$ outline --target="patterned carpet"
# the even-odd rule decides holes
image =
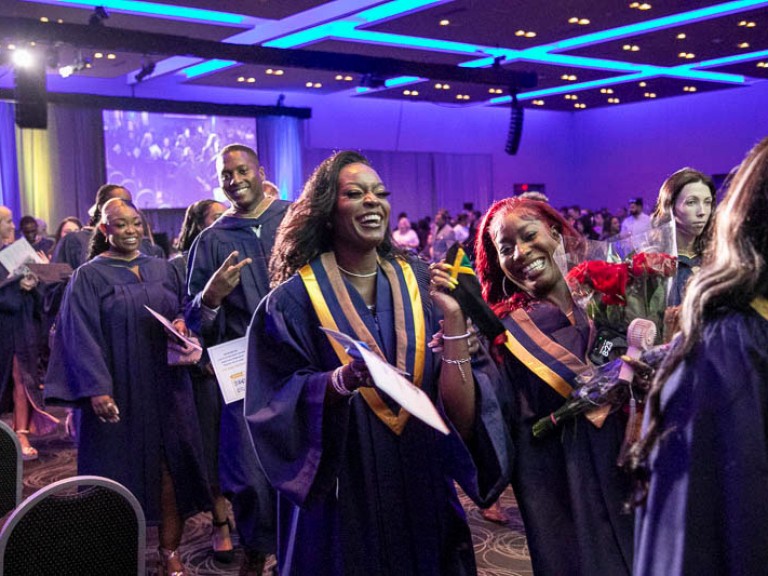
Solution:
[[[510,489],[502,495],[501,504],[508,520],[505,525],[489,522],[482,517],[478,508],[462,495],[462,503],[465,507],[473,535],[479,574],[483,576],[531,576],[532,572],[522,523],[514,497]],[[31,495],[34,491],[57,480],[76,475],[76,450],[72,442],[65,438],[61,428],[57,433],[32,439],[32,444],[39,450],[40,459],[24,464],[24,497]],[[241,552],[238,548],[235,561],[229,565],[215,563],[210,552],[210,515],[199,514],[187,521],[184,538],[181,548],[182,559],[188,567],[191,576],[222,575],[237,576]],[[157,555],[157,531],[149,529],[148,533],[147,550],[147,574],[156,575]],[[267,570],[274,564],[273,560],[267,566]],[[54,410],[57,416],[62,415]]]

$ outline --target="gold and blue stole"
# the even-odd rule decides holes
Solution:
[[[386,260],[379,260],[379,264],[391,288],[393,301],[396,342],[396,367],[402,371],[412,374],[414,386],[421,387],[424,375],[426,347],[426,329],[421,297],[414,271],[406,261],[397,258],[394,264]],[[383,353],[353,304],[332,252],[327,252],[300,269],[299,274],[309,295],[313,307],[323,327],[343,332],[363,342],[374,352],[386,361]],[[396,434],[401,434],[410,415],[401,407],[396,415],[373,387],[363,387],[359,390],[365,401],[378,418]],[[351,358],[336,340],[327,336],[342,365],[349,363]]]
[[[751,302],[751,307],[761,316],[768,321],[768,299],[758,297]]]
[[[524,310],[518,309],[511,314],[509,321],[505,323],[504,344],[510,353],[542,380],[565,398],[569,397],[573,389],[570,383],[574,381],[577,375],[589,367],[576,356],[543,333],[539,329]],[[461,275],[468,275],[474,277],[475,273],[463,249],[459,248],[450,264],[450,276],[456,280]]]

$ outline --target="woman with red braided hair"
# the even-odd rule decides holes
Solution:
[[[496,202],[482,219],[476,246],[476,267],[484,298],[507,329],[495,343],[504,383],[499,394],[507,426],[515,446],[511,483],[521,510],[535,575],[559,575],[630,574],[632,563],[632,518],[621,513],[629,494],[629,481],[616,463],[623,439],[625,420],[620,412],[594,423],[581,416],[562,424],[558,432],[542,437],[533,437],[532,424],[558,409],[570,393],[575,377],[587,367],[585,358],[592,338],[592,327],[584,311],[575,305],[555,256],[564,247],[569,254],[578,254],[585,241],[548,203],[529,199],[510,198]]]

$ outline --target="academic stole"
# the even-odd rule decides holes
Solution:
[[[543,333],[536,325],[524,309],[517,309],[509,316],[509,321],[505,323],[504,344],[508,351],[527,368],[564,398],[569,398],[573,390],[570,383],[580,374],[590,367],[568,350]],[[451,265],[450,274],[455,279],[461,274],[476,275],[463,250],[459,249]],[[586,416],[595,426],[600,427],[608,413],[608,406],[588,412]]]
[[[426,343],[426,328],[420,293],[414,272],[408,263],[400,259],[396,260],[397,266],[382,258],[378,263],[390,285],[393,298],[396,340],[396,367],[413,375],[413,385],[421,387],[425,365]],[[384,355],[352,303],[332,252],[328,252],[298,270],[312,304],[323,327],[346,333],[365,343],[371,350],[386,361]],[[411,415],[401,407],[396,415],[382,398],[374,387],[360,387],[359,392],[375,415],[396,434],[400,435]],[[336,340],[328,336],[329,341],[342,364],[348,364],[352,359]],[[337,321],[343,325],[338,327]]]

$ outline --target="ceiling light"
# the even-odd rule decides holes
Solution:
[[[578,100],[578,96],[574,94],[567,94],[563,97],[567,100]]]
[[[639,87],[645,87],[647,86],[647,82],[643,82],[645,81],[638,83]]]
[[[684,33],[680,33],[675,37],[678,39],[684,39],[686,38],[686,34]]]
[[[757,67],[760,68],[768,68],[768,61],[761,61],[757,63]]]
[[[439,25],[442,26],[446,26],[450,25],[450,20],[446,19],[443,19],[439,21]]]
[[[116,55],[114,53],[110,53],[106,55],[108,60],[112,60],[116,59]]]
[[[57,18],[57,23],[62,24],[64,22],[63,19],[59,18],[58,20]]]
[[[271,75],[275,75],[280,76],[284,74],[284,70],[280,69],[276,69],[268,68],[265,72],[266,74]],[[337,76],[337,79],[343,79],[339,76]]]
[[[586,104],[582,103],[578,103],[574,104],[574,107],[578,109],[582,109],[586,108]]]
[[[656,98],[656,93],[650,92],[645,92],[644,95],[644,97],[649,98]]]
[[[601,90],[600,88],[600,93],[607,94],[612,94],[614,93],[613,89],[609,88],[602,88]]]
[[[652,4],[646,3],[632,2],[629,6],[629,8],[633,9],[644,10],[649,10],[652,8]]]
[[[678,54],[679,59],[680,58],[687,59],[692,59],[696,56],[695,55],[694,53],[682,52]]]
[[[683,90],[686,92],[696,92],[697,90],[698,89],[694,86],[684,86]]]
[[[27,68],[31,67],[34,63],[34,58],[32,54],[28,51],[24,49],[19,49],[14,51],[12,58],[13,63],[15,67],[22,68]]]
[[[44,16],[40,18],[41,23],[42,22],[45,23],[49,22],[49,19],[46,17]]]
[[[573,81],[577,80],[577,76],[572,74],[565,74],[561,76],[561,78],[562,80]]]
[[[95,52],[93,57],[96,59],[100,59],[104,57],[103,53],[99,52]]]
[[[585,18],[581,18],[578,22],[579,25],[588,25],[592,22],[590,20]]]
[[[619,98],[613,97],[612,98],[608,98],[608,103],[615,104],[621,103],[620,102]]]
[[[465,94],[457,94],[456,97],[456,99],[461,100],[469,100],[470,98],[470,96]]]
[[[418,96],[419,94],[420,93],[416,90],[409,90],[407,89],[403,91],[403,94],[409,96]]]
[[[322,83],[317,82],[313,84],[313,88],[320,88],[322,87]]]
[[[536,32],[530,31],[521,30],[517,30],[514,35],[520,37],[533,38],[537,36]]]
[[[503,92],[503,90],[499,88],[489,88],[488,92],[491,94],[502,94]]]
[[[539,106],[543,106],[544,104],[544,100],[536,99],[532,101],[532,104]]]
[[[247,83],[255,83],[255,79],[254,77],[250,77],[247,79]]]
[[[743,49],[749,48],[750,44],[747,42],[743,42],[738,44],[738,48]]]
[[[756,26],[756,23],[753,21],[749,21],[743,20],[738,23],[738,26],[751,28]]]
[[[640,50],[639,46],[634,44],[630,45],[631,44],[626,44],[621,47],[625,51],[629,51],[636,52]]]
[[[245,82],[245,77],[241,76],[237,78],[237,82]]]
[[[579,18],[577,17],[571,17],[568,21],[568,23],[573,24],[577,24],[579,20]]]

